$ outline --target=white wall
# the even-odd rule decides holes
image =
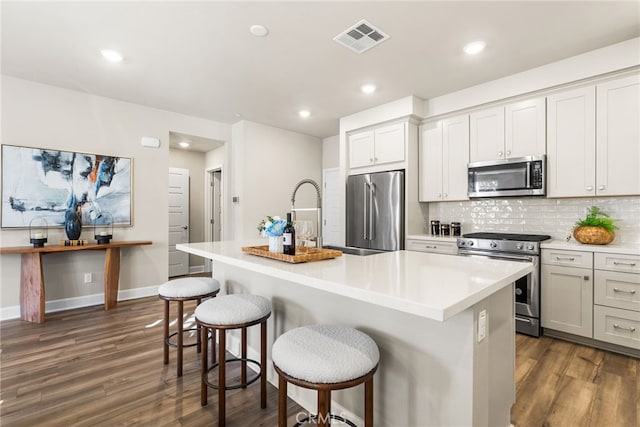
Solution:
[[[123,249],[120,276],[121,297],[132,297],[147,293],[155,293],[155,287],[168,279],[168,250],[167,185],[169,161],[169,131],[177,132],[226,141],[230,140],[231,130],[229,125],[145,107],[5,76],[2,76],[1,143],[114,155],[133,158],[133,226],[115,229],[115,240],[152,240],[154,245]],[[101,294],[103,290],[103,274],[104,252],[83,251],[77,253],[51,254],[44,256],[44,270],[47,301]],[[19,300],[20,255],[4,254],[0,257],[1,298],[2,318],[15,316]],[[2,229],[0,238],[2,247],[29,245],[27,230]],[[160,149],[143,148],[139,142],[142,136],[152,136],[161,139]],[[50,231],[49,239],[52,243],[65,238],[63,230],[59,228]],[[83,284],[84,272],[93,272],[94,283]],[[85,232],[81,238],[89,238]],[[73,306],[73,300],[65,304]]]
[[[337,168],[340,166],[339,141],[339,135],[329,137],[322,139],[322,169]]]
[[[239,197],[239,203],[232,204],[232,215],[236,220],[234,234],[234,239],[249,239],[259,237],[257,226],[260,220],[268,215],[278,215],[284,217],[291,207],[291,194],[296,184],[302,179],[309,178],[320,184],[322,163],[322,141],[318,138],[247,121],[242,121],[233,125],[233,145],[232,149],[233,171],[232,194]],[[296,207],[316,207],[316,194],[312,186],[305,185],[299,190],[296,200]]]

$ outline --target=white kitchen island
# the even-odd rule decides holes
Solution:
[[[225,293],[253,293],[270,298],[274,311],[268,325],[268,350],[279,335],[295,327],[317,323],[343,324],[354,327],[370,335],[380,347],[381,358],[379,369],[375,376],[374,415],[375,426],[509,426],[510,409],[515,400],[515,341],[513,281],[533,270],[530,263],[499,261],[489,259],[402,251],[365,256],[344,255],[335,259],[293,264],[243,253],[240,247],[263,244],[263,240],[178,244],[177,249],[213,260],[214,277],[221,281]],[[358,423],[363,410],[363,389],[357,388],[333,393],[333,413],[341,413]],[[304,407],[315,412],[316,395],[308,390],[291,387],[288,394]],[[478,317],[484,309],[487,317],[486,338],[478,340]],[[257,359],[258,333],[249,329],[250,356]],[[277,387],[277,377],[269,361],[266,377]],[[231,337],[229,351],[238,354],[238,338]]]

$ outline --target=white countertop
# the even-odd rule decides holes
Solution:
[[[292,264],[245,253],[240,248],[244,246],[263,245],[264,240],[256,241],[236,241],[177,244],[176,249],[209,259],[317,289],[438,321],[445,321],[508,285],[533,270],[532,263],[491,260],[484,257],[464,257],[407,251],[389,252],[367,256],[343,255],[334,259]]]
[[[568,242],[565,240],[551,240],[541,243],[541,249],[554,249],[601,253],[609,253],[627,255],[640,255],[640,244],[628,244],[622,245],[614,243],[603,245],[595,245],[581,244],[573,239]]]

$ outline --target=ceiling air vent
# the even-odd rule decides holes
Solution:
[[[362,20],[357,23],[335,37],[334,40],[359,54],[377,45],[390,38],[390,36],[381,31],[365,20]]]

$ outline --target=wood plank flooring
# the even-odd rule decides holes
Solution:
[[[199,360],[193,347],[185,349],[184,377],[176,379],[175,350],[171,350],[170,365],[162,364],[162,301],[154,297],[119,303],[115,310],[104,312],[102,306],[48,314],[46,324],[33,324],[16,319],[0,322],[0,426],[121,426],[125,425],[160,426],[200,426],[217,423],[216,392],[209,393],[209,405],[200,407]],[[517,335],[517,401],[512,410],[512,419],[516,427],[559,426],[618,426],[631,427],[640,425],[640,360],[545,337],[538,339]],[[259,409],[259,388],[255,384],[247,388],[227,392],[227,422],[229,426],[275,426],[277,422],[277,390],[269,385],[267,410]],[[292,426],[296,413],[304,410],[290,400],[288,412]],[[186,303],[185,312],[192,313],[194,306]]]

